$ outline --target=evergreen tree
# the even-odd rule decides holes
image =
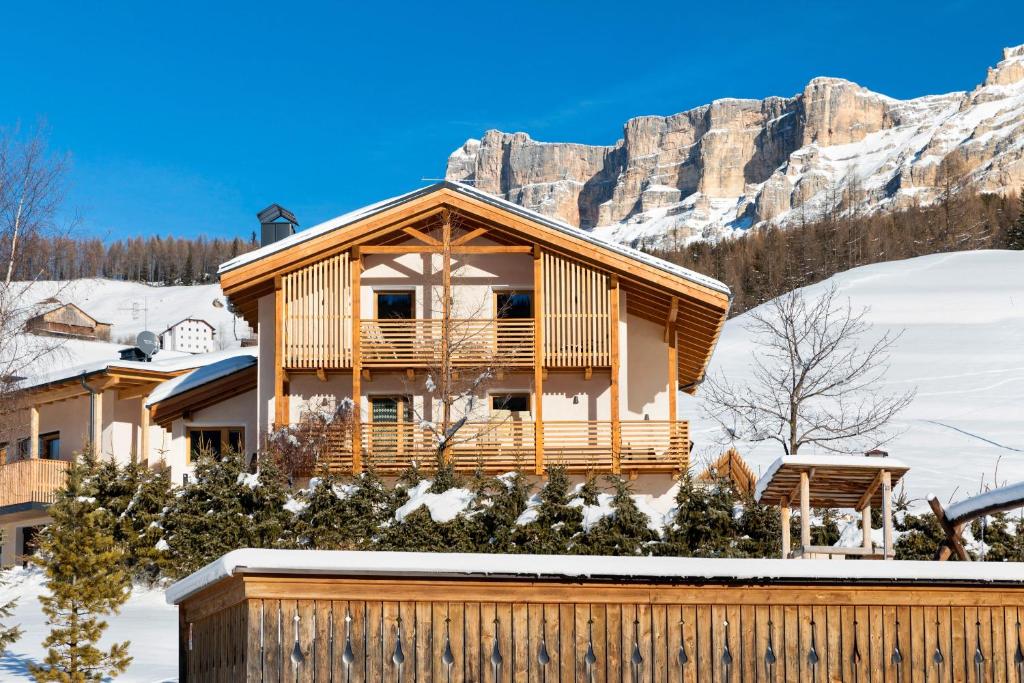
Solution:
[[[569,480],[565,468],[561,466],[549,467],[546,484],[540,492],[540,503],[537,507],[535,519],[519,529],[521,541],[518,545],[522,548],[523,552],[535,554],[564,554],[571,553],[582,532],[582,513],[580,507],[569,505]]]
[[[583,501],[584,505],[591,506],[595,506],[599,504],[599,489],[596,477],[592,474],[588,474],[587,478],[582,486],[579,488],[578,495]]]
[[[1024,250],[1024,189],[1022,189],[1018,203],[1019,210],[1017,218],[1007,229],[1005,235],[1004,244],[1005,248],[1015,250]]]
[[[340,523],[347,511],[344,499],[345,493],[340,490],[338,477],[329,472],[324,472],[310,487],[299,499],[305,506],[296,514],[292,524],[291,536],[296,547],[323,550],[336,550],[349,548],[350,541],[340,529]]]
[[[648,553],[655,542],[659,540],[657,534],[648,527],[649,521],[648,517],[640,511],[633,499],[627,482],[620,477],[612,476],[609,481],[615,491],[612,503],[613,512],[596,523],[587,535],[585,545],[590,554],[605,555],[638,555]]]
[[[381,526],[394,515],[394,497],[372,468],[351,479],[351,483],[346,484],[335,475],[325,472],[305,496],[306,506],[294,517],[292,534],[297,541],[297,546],[319,549],[372,549],[380,532]]]
[[[776,506],[763,505],[755,501],[752,495],[746,495],[742,502],[742,512],[737,523],[740,538],[737,544],[737,550],[739,555],[752,558],[762,558],[779,557],[781,552],[781,520],[779,510]]]
[[[481,509],[474,517],[474,533],[477,539],[475,545],[480,552],[509,553],[523,552],[519,545],[520,539],[517,521],[526,509],[531,490],[530,486],[521,472],[515,472],[485,480],[477,487],[477,499],[481,501],[487,500],[489,505],[481,505]]]
[[[17,625],[8,627],[4,623],[0,622],[0,655],[5,654],[8,648],[18,640],[23,634],[22,629]],[[0,619],[6,620],[12,617],[17,604],[17,599],[0,604]],[[0,589],[7,585],[6,570],[0,571]],[[4,542],[1,532],[0,534],[0,545]]]
[[[723,557],[736,555],[737,525],[734,516],[735,503],[731,488],[725,479],[718,478],[709,485],[695,483],[690,474],[686,472],[680,481],[676,496],[676,511],[673,521],[666,532],[666,543],[662,552],[679,556],[712,557]]]
[[[821,523],[811,525],[811,542],[814,545],[825,546],[832,546],[840,539],[840,532],[838,526],[838,516],[836,510],[829,508],[816,509],[815,512]]]
[[[32,560],[45,569],[47,593],[39,597],[50,631],[43,644],[48,650],[43,664],[29,666],[36,681],[98,681],[124,672],[131,660],[128,654],[129,642],[115,643],[106,651],[96,646],[108,625],[100,616],[117,612],[130,595],[131,580],[124,568],[124,552],[108,529],[112,527],[111,513],[98,505],[83,482],[92,472],[94,464],[88,459],[83,463],[75,463],[69,469],[65,486],[49,510],[53,521],[41,532],[40,553]]]

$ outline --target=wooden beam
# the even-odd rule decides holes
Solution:
[[[891,473],[887,470],[882,470],[881,472],[883,531],[883,546],[885,559],[894,559],[895,555],[893,540],[893,519]]]
[[[148,396],[158,386],[159,382],[153,383],[126,386],[118,390],[118,400],[128,400]]]
[[[147,466],[149,462],[150,430],[150,412],[146,405],[146,398],[142,396],[139,400],[139,427],[140,431],[139,438],[139,461],[142,465]]]
[[[435,246],[440,245],[440,242],[436,239],[417,229],[412,227],[403,227],[403,232],[425,244]]]
[[[671,334],[667,344],[668,404],[668,415],[670,434],[674,437],[676,430],[678,405],[677,407],[678,384],[679,371],[678,366],[677,340],[673,329],[673,334]]]
[[[487,233],[489,229],[480,227],[482,228],[477,228],[466,233],[451,241],[452,247],[462,246],[475,239]]]
[[[619,318],[620,290],[618,277],[613,275],[610,279],[608,292],[609,302],[610,352],[611,357],[610,376],[610,413],[612,428],[612,472],[618,475],[621,471],[621,437],[619,384],[620,362]]]
[[[781,542],[781,555],[782,559],[788,559],[790,555],[791,549],[790,518],[791,514],[789,497],[782,497],[780,504]]]
[[[862,545],[865,550],[873,550],[872,534],[871,507],[869,504],[860,506],[861,513],[862,531]]]
[[[870,502],[875,492],[882,483],[882,474],[884,470],[880,470],[859,500],[855,509],[859,510],[866,507],[870,508]]]
[[[372,381],[372,377],[371,370],[367,368],[363,368],[361,372],[362,379],[368,381]]]
[[[288,398],[285,392],[286,381],[283,365],[283,356],[285,325],[285,305],[281,277],[276,277],[274,282],[275,288],[275,301],[274,310],[275,320],[274,359],[274,428],[279,429],[288,425],[290,421]]]
[[[951,523],[938,499],[933,496],[928,496],[928,502],[939,524],[946,536],[944,543],[936,552],[935,560],[947,560],[951,550],[956,555],[960,561],[972,561],[961,540],[962,527]]]
[[[92,417],[92,422],[89,435],[90,441],[94,454],[97,458],[101,456],[103,420],[103,389],[100,389],[90,394],[90,409]]]
[[[809,486],[810,482],[810,473],[806,471],[800,472],[800,481],[799,486],[800,490],[801,534],[801,544],[802,548],[809,547],[811,543],[810,532],[810,506],[809,502],[810,498]]]
[[[668,318],[665,325],[664,334],[664,341],[668,343],[678,315],[678,309],[679,301],[677,297],[672,297],[670,307]]]
[[[321,367],[316,370],[316,375],[319,381],[324,382],[328,382],[328,375],[326,369]]]
[[[448,253],[456,255],[473,254],[527,254],[532,252],[532,247],[520,245],[489,245],[487,246],[451,246]],[[366,245],[361,247],[364,254],[405,254],[428,253],[444,253],[444,247],[431,245]]]
[[[30,405],[29,410],[30,436],[29,437],[29,459],[39,459],[39,408],[35,405]]]
[[[412,381],[415,380],[415,369],[411,368],[407,368],[406,371],[406,377],[408,381]]]
[[[533,253],[534,339],[534,408],[535,474],[542,475],[545,467],[544,452],[543,405],[543,391],[545,377],[544,368],[543,346],[544,342],[543,331],[543,260],[540,248],[534,248]]]
[[[593,375],[593,366],[589,366],[584,369],[584,380],[591,380]]]
[[[361,274],[362,266],[361,251],[358,247],[352,249],[350,256],[351,287],[349,289],[352,331],[351,329],[352,357],[352,386],[353,416],[352,455],[353,473],[358,474],[362,471],[361,450],[361,369],[362,362],[361,349]]]

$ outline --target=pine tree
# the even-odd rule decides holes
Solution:
[[[337,476],[329,472],[324,472],[311,486],[300,499],[305,505],[295,516],[292,526],[292,534],[295,547],[324,550],[350,549],[351,540],[341,530],[341,521],[349,511],[343,499],[345,494],[340,491],[340,482]]]
[[[618,476],[609,477],[609,482],[615,491],[612,503],[613,513],[604,517],[592,527],[586,538],[585,547],[590,554],[603,555],[631,555],[648,554],[653,544],[659,540],[658,535],[648,527],[649,521],[648,517],[640,511],[633,499],[627,482]]]
[[[549,469],[546,484],[540,492],[540,503],[537,507],[535,519],[519,529],[522,540],[519,544],[524,552],[535,554],[564,554],[571,553],[582,532],[582,513],[579,506],[569,506],[569,479],[564,467],[554,466]]]
[[[742,512],[737,523],[740,538],[737,544],[737,550],[739,555],[752,558],[761,558],[778,557],[781,552],[781,518],[779,510],[776,506],[763,505],[755,501],[752,495],[746,495],[742,502]]]
[[[811,525],[811,544],[821,546],[832,546],[840,539],[840,532],[838,526],[838,516],[836,510],[831,508],[822,508],[814,511],[816,515],[819,519],[821,523]]]
[[[1004,244],[1005,248],[1013,250],[1024,250],[1024,190],[1022,190],[1018,202],[1019,212],[1016,221],[1006,229]]]
[[[735,555],[738,534],[736,521],[734,516],[735,502],[731,487],[726,480],[718,478],[709,485],[697,484],[687,472],[680,480],[676,496],[676,514],[666,533],[665,553],[680,556],[711,557],[725,557]]]
[[[504,553],[522,552],[517,521],[527,507],[527,502],[531,492],[531,487],[521,472],[513,472],[508,474],[486,480],[476,489],[478,501],[488,500],[489,505],[481,505],[481,509],[474,517],[474,532],[477,539],[475,545],[480,552]]]
[[[16,642],[23,634],[22,629],[17,625],[8,627],[4,623],[0,622],[0,655],[5,654],[8,648]],[[0,604],[0,619],[6,620],[12,617],[17,604],[17,599]],[[6,570],[0,572],[0,589],[7,585]],[[0,545],[5,541],[0,533]]]
[[[42,531],[39,555],[32,560],[45,569],[47,592],[39,598],[51,632],[43,642],[48,654],[42,664],[29,666],[36,681],[98,681],[124,672],[131,660],[128,641],[114,644],[107,651],[96,647],[108,624],[100,616],[117,612],[130,595],[131,580],[123,565],[124,553],[109,530],[112,526],[111,513],[98,505],[83,482],[94,465],[88,460],[84,463],[75,463],[69,469],[65,486],[49,510],[53,521]]]

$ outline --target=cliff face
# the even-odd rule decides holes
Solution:
[[[1024,46],[1004,49],[1004,56],[975,90],[899,101],[838,78],[815,78],[796,97],[759,100],[724,99],[676,115],[637,117],[625,123],[623,138],[610,147],[537,142],[524,133],[487,132],[481,140],[471,139],[449,156],[446,178],[473,182],[476,187],[551,216],[626,241],[652,242],[712,238],[767,221],[782,223],[810,220],[831,211],[865,211],[932,201],[951,187],[997,193],[1018,192],[1024,180]]]

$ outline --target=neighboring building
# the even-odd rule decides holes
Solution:
[[[202,319],[186,318],[172,325],[160,334],[161,349],[190,353],[209,353],[215,350],[214,338],[215,332],[214,326]]]
[[[565,464],[572,472],[620,472],[631,476],[676,474],[689,465],[688,422],[678,416],[677,392],[693,393],[701,381],[729,307],[729,290],[719,282],[540,215],[463,185],[441,183],[352,213],[276,241],[221,265],[221,286],[237,311],[259,331],[258,422],[261,432],[299,421],[303,412],[354,400],[357,438],[334,445],[329,463],[340,471],[359,471],[371,460],[382,473],[396,473],[414,460],[429,463],[435,454],[437,425],[444,423],[438,376],[448,357],[457,381],[481,377],[471,390],[478,400],[447,451],[460,469],[502,472],[519,466],[539,474],[550,464]]]
[[[170,468],[172,479],[179,482],[192,470],[188,450],[173,429],[209,428],[213,424],[252,433],[256,428],[250,415],[254,416],[255,358],[252,351],[234,351],[200,356],[181,356],[153,362],[107,361],[71,368],[27,381],[22,397],[25,418],[0,440],[0,526],[4,539],[0,563],[7,567],[30,548],[35,529],[49,521],[47,510],[62,482],[68,462],[91,442],[100,456],[124,463],[134,457],[153,465],[162,462]],[[179,386],[191,377],[187,389],[205,383],[198,369],[219,365],[237,370],[250,366],[251,385],[249,398],[237,398],[238,385],[220,384],[216,399],[174,395],[179,412],[177,428],[164,419],[168,411],[149,397],[163,385]],[[223,402],[223,411],[218,413],[217,402]]]
[[[27,320],[25,326],[26,331],[37,334],[43,334],[72,337],[86,339],[109,340],[111,328],[111,324],[100,322],[90,316],[74,304],[68,303],[59,305],[41,314],[35,316]]]

